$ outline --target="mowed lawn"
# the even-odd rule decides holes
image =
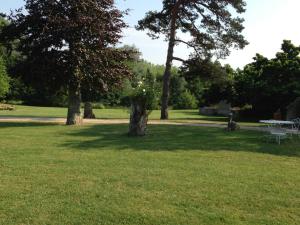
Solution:
[[[67,114],[67,108],[51,107],[38,107],[28,106],[16,105],[14,111],[0,111],[0,116],[25,117],[46,117],[61,118],[65,118]],[[129,109],[123,108],[116,108],[114,109],[94,109],[94,112],[97,118],[102,119],[129,119]],[[198,110],[170,110],[170,119],[208,119],[220,121],[227,119],[223,117],[215,117],[203,116],[199,115]],[[160,119],[160,110],[154,110],[151,114],[150,119]]]
[[[65,118],[67,114],[67,108],[49,107],[39,107],[16,105],[14,111],[0,111],[0,118],[3,117],[40,117],[61,118]],[[199,110],[170,110],[169,112],[170,120],[181,123],[209,123],[224,124],[228,122],[228,118],[220,116],[209,116],[199,115]],[[123,108],[117,108],[113,109],[95,109],[94,112],[98,120],[99,119],[129,119],[129,109]],[[151,112],[150,117],[151,120],[160,120],[160,110],[155,110]],[[259,126],[261,125],[252,121],[243,121],[239,125],[248,126]]]
[[[281,225],[300,224],[300,140],[295,139],[280,146],[270,143],[265,143],[261,138],[261,133],[243,131],[228,133],[221,129],[174,126],[150,126],[148,136],[141,138],[131,138],[126,135],[127,125],[93,125],[77,127],[58,125],[19,123],[0,123],[0,225],[39,225],[43,224],[60,225],[105,225],[151,225],[202,224],[206,225],[225,224]]]

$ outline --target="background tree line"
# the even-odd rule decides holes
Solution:
[[[133,46],[115,47],[119,40],[121,29],[127,26],[122,20],[124,13],[115,8],[113,2],[89,1],[90,6],[86,8],[84,1],[79,1],[75,4],[66,0],[57,5],[44,1],[37,2],[28,0],[26,6],[29,14],[25,15],[17,13],[6,19],[1,15],[0,22],[1,41],[0,50],[0,99],[8,101],[19,101],[29,105],[52,106],[70,106],[70,84],[80,86],[82,102],[95,102],[98,107],[130,106],[130,100],[125,92],[128,79],[133,79],[137,76],[144,76],[149,73],[153,75],[161,90],[162,98],[158,100],[157,108],[162,108],[162,118],[167,118],[167,110],[169,105],[176,109],[188,109],[217,104],[221,100],[226,100],[239,107],[250,106],[252,115],[269,116],[279,109],[284,112],[287,105],[300,95],[299,90],[299,48],[288,41],[283,42],[281,51],[272,59],[268,59],[258,54],[254,57],[254,61],[241,69],[234,69],[227,65],[223,65],[214,58],[229,55],[229,47],[243,48],[247,43],[240,34],[243,29],[242,19],[233,17],[228,11],[230,6],[239,13],[244,13],[246,4],[240,0],[233,4],[228,0],[224,6],[219,0],[207,5],[200,1],[164,1],[162,12],[149,12],[144,19],[139,22],[138,30],[148,30],[151,37],[155,38],[160,35],[165,35],[169,43],[169,49],[167,62],[165,66],[152,64],[142,59],[138,49]],[[173,55],[173,50],[179,42],[186,44],[194,50],[188,60],[181,59]],[[185,43],[176,36],[178,32],[190,33],[191,41]],[[74,7],[74,11],[69,16],[67,21],[62,14],[69,7]],[[179,60],[184,63],[179,69],[172,66],[172,60]],[[101,12],[113,21],[109,22],[104,18],[100,19],[94,16]],[[54,18],[50,9],[55,9],[57,14],[62,19],[57,22],[58,16]],[[70,28],[67,33],[59,32],[66,27]],[[96,36],[105,28],[104,36]],[[202,26],[206,26],[207,30],[197,30]],[[170,20],[174,22],[173,27],[169,25]],[[209,14],[203,15],[203,9]],[[76,80],[73,74],[77,71]],[[94,23],[87,23],[87,19]],[[64,62],[73,62],[68,65]],[[41,7],[46,10],[41,12]],[[49,18],[46,22],[43,18]],[[101,28],[97,24],[102,24]]]
[[[122,87],[122,82],[133,74],[124,63],[131,57],[130,53],[116,47],[121,37],[122,29],[127,26],[123,19],[127,12],[118,10],[113,0],[103,1],[98,0],[76,1],[64,0],[60,1],[32,0],[26,0],[24,10],[17,10],[8,17],[10,23],[1,30],[1,39],[11,51],[14,41],[19,40],[15,50],[23,54],[23,60],[17,63],[16,70],[26,83],[33,84],[35,80],[47,92],[67,91],[68,99],[68,111],[67,124],[71,125],[80,122],[80,106],[83,96],[92,97],[94,93],[111,93],[114,87]],[[243,29],[243,19],[232,13],[241,14],[245,11],[246,3],[242,0],[237,0],[233,2],[228,0],[208,1],[198,0],[194,1],[184,0],[164,0],[161,11],[149,11],[136,27],[139,30],[147,30],[149,35],[154,38],[164,35],[169,44],[167,57],[162,82],[161,113],[161,119],[168,119],[168,109],[170,98],[170,87],[173,60],[183,60],[174,56],[174,47],[181,42],[192,48],[196,56],[218,55],[224,57],[229,54],[230,47],[243,48],[247,43],[241,33]],[[176,36],[179,31],[190,34],[191,40],[187,43]],[[186,90],[181,98],[192,100],[192,95]],[[36,91],[39,95],[40,90],[36,88],[30,91]],[[91,93],[83,94],[90,90]]]
[[[256,55],[253,62],[248,64],[242,69],[234,69],[229,65],[222,65],[219,61],[208,58],[204,59],[198,58],[192,58],[186,62],[179,68],[173,67],[171,72],[169,105],[176,109],[190,109],[217,104],[220,100],[228,100],[235,106],[242,107],[246,105],[252,106],[251,114],[259,116],[271,116],[276,110],[280,109],[284,112],[288,104],[300,96],[300,58],[299,60],[300,47],[295,46],[289,41],[285,40],[282,45],[281,51],[277,53],[275,58],[269,59],[259,54]],[[24,54],[15,49],[19,40],[15,40],[10,50],[1,45],[0,68],[1,95],[2,100],[12,101],[21,101],[25,104],[31,105],[48,106],[68,106],[67,88],[58,88],[53,91],[53,86],[42,85],[38,82],[33,82],[24,71],[20,72],[20,68],[26,59],[24,59]],[[120,87],[114,87],[108,92],[97,92],[89,90],[83,90],[83,101],[91,101],[95,103],[94,106],[99,108],[108,107],[130,106],[130,101],[124,91],[126,88],[126,82]],[[163,84],[163,78],[165,66],[161,65],[155,65],[142,59],[138,49],[133,46],[125,46],[121,49],[129,50],[135,54],[127,63],[136,76],[149,72],[154,75],[161,87]],[[3,18],[1,18],[1,27],[7,26],[8,22]],[[159,109],[160,105],[156,107]]]

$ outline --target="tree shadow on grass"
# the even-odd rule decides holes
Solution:
[[[52,126],[56,126],[59,124],[55,123],[48,123],[32,122],[0,122],[0,129],[3,128],[14,128],[21,127],[19,128],[25,127],[23,128],[28,127],[41,127]]]
[[[50,115],[48,116],[28,115],[0,115],[0,119],[7,118],[26,118],[41,119],[47,119],[51,118],[49,119],[53,118],[51,119],[63,118],[63,116],[59,117],[60,116],[54,116]]]
[[[300,141],[296,140],[283,144],[279,146],[274,143],[266,143],[263,139],[263,133],[259,132],[245,131],[241,131],[229,133],[222,129],[215,128],[193,127],[162,125],[155,125],[149,126],[148,136],[143,137],[133,138],[126,135],[127,129],[127,125],[96,125],[89,126],[79,130],[72,131],[68,133],[72,138],[63,146],[74,149],[86,151],[109,150],[125,150],[148,151],[222,151],[245,152],[252,152],[270,154],[274,155],[300,157]]]
[[[197,112],[185,111],[184,111],[180,113],[187,116],[186,117],[178,118],[171,118],[171,120],[197,120],[206,121],[223,122],[228,122],[228,118],[227,117],[219,116],[210,116],[202,115]]]
[[[227,123],[228,121],[228,117],[224,116],[219,116],[217,115],[213,116],[209,116],[201,114],[197,113],[199,112],[183,111],[182,114],[186,115],[187,116],[179,119],[173,119],[176,120],[198,120],[202,121],[219,122],[223,122]],[[256,117],[252,115],[252,117],[251,118],[247,117],[238,116],[234,119],[238,122],[242,122],[257,123],[261,118]]]

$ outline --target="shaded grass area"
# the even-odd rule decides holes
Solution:
[[[18,105],[20,106],[16,106],[16,111],[0,111],[0,116],[5,116],[28,117],[47,117],[62,118],[66,117],[67,113],[67,108],[51,107],[42,107],[24,106]],[[97,118],[102,119],[129,119],[129,109],[123,108],[117,108],[115,109],[94,109],[94,112]],[[222,117],[210,117],[200,116],[197,110],[170,110],[170,115],[171,119],[199,119],[203,118],[221,120],[224,118]],[[151,119],[160,119],[160,110],[154,110],[151,114]]]
[[[46,107],[42,107],[20,106],[16,106],[16,111],[0,111],[0,117],[6,117],[4,116],[15,117],[42,117],[61,118],[65,118],[67,114],[67,108]],[[224,124],[228,122],[228,118],[219,116],[209,116],[199,115],[198,110],[170,110],[170,120],[178,122],[189,123],[213,123]],[[129,119],[129,110],[125,108],[121,108],[119,109],[95,109],[94,112],[98,119]],[[154,110],[150,115],[150,119],[155,120],[160,120],[160,110]],[[257,126],[258,124],[252,121],[248,122],[246,121],[242,121],[241,125]]]
[[[45,117],[62,118],[66,117],[67,113],[67,109],[66,108],[52,107],[38,107],[30,106],[16,105],[15,108],[15,110],[11,111],[0,111],[0,116],[5,117],[3,116],[16,117]]]
[[[68,127],[59,125],[20,123],[0,123],[0,224],[8,225],[13,224],[58,224],[128,224],[132,225],[141,224],[229,224],[299,224],[300,220],[300,141],[295,139],[280,146],[264,142],[261,138],[261,133],[243,131],[228,133],[220,129],[193,127],[163,126],[150,126],[148,136],[141,138],[130,138],[126,136],[127,125],[100,125],[76,127]]]

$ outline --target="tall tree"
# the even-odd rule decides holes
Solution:
[[[281,49],[282,51],[277,53],[275,58],[269,59],[259,54],[256,55],[253,62],[245,66],[244,70],[239,70],[234,78],[236,92],[237,94],[236,98],[236,103],[240,105],[248,104],[252,105],[253,113],[261,117],[270,118],[279,108],[284,115],[286,111],[287,106],[300,96],[300,47],[295,45],[290,41],[284,39]]]
[[[126,52],[115,48],[121,36],[121,31],[126,25],[122,20],[124,13],[115,8],[114,0],[62,0],[58,1],[54,0],[26,0],[25,8],[27,12],[19,11],[10,16],[10,25],[3,30],[2,37],[6,40],[11,40],[18,37],[20,38],[20,50],[27,56],[26,65],[33,79],[37,80],[42,84],[68,87],[69,103],[67,121],[67,125],[73,125],[81,122],[81,87],[91,85],[103,91],[107,90],[111,87],[120,83],[123,78],[129,74],[123,61],[127,56]]]
[[[162,100],[161,119],[168,119],[168,110],[169,90],[172,62],[174,60],[185,61],[178,57],[174,56],[174,47],[178,44],[184,44],[190,47],[194,50],[194,54],[200,57],[209,54],[215,54],[219,57],[224,57],[228,55],[230,47],[243,48],[247,43],[241,33],[245,27],[242,26],[243,18],[233,16],[231,12],[235,11],[238,14],[245,12],[246,3],[242,0],[163,0],[163,9],[160,11],[151,11],[147,13],[144,19],[139,21],[137,28],[139,30],[148,30],[150,38],[158,38],[160,34],[165,36],[168,43],[168,51],[164,76]],[[179,31],[185,33],[189,33],[191,37],[190,41],[186,41],[180,38]]]
[[[214,61],[209,58],[203,60],[197,58],[193,58],[184,63],[180,71],[182,76],[184,77],[188,84],[187,86],[190,91],[194,94],[201,105],[209,105],[218,103],[220,100],[224,100],[231,101],[234,92],[233,87],[233,79],[235,72],[229,65],[222,65],[218,60]]]

